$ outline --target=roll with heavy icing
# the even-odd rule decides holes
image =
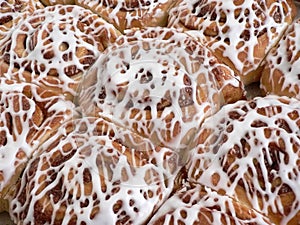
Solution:
[[[225,106],[218,113],[206,120],[196,138],[195,147],[192,151],[187,166],[189,180],[191,184],[200,184],[231,197],[268,217],[273,224],[288,225],[298,224],[300,219],[300,199],[299,188],[300,172],[299,168],[300,156],[300,138],[299,134],[300,118],[299,100],[270,95],[266,97],[258,97],[249,101],[240,101],[234,104]]]
[[[289,24],[291,24],[297,13],[297,10],[292,0],[285,0],[281,1],[271,0],[264,1],[258,0],[225,0],[227,1],[216,0],[210,1],[206,0],[180,0],[176,6],[170,12],[169,26],[191,31],[199,40],[207,45],[222,62],[230,66],[241,78],[245,85],[259,81],[263,64],[263,60],[272,47],[276,44]]]
[[[173,29],[163,28],[149,28],[141,30],[135,30],[128,32],[126,36],[122,36],[115,44],[108,48],[105,52],[91,68],[85,77],[79,96],[79,102],[83,115],[103,117],[138,134],[148,138],[156,145],[167,146],[175,150],[186,149],[191,139],[204,119],[218,110],[224,104],[233,102],[244,97],[245,92],[239,79],[230,68],[222,64],[213,56],[211,52],[189,36]]]

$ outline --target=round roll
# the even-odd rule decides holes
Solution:
[[[74,104],[65,101],[54,93],[31,84],[22,83],[18,83],[1,78],[0,82],[0,152],[0,200],[5,199],[9,190],[19,177],[28,160],[32,155],[38,145],[44,141],[65,121],[70,120],[73,116],[72,109]]]
[[[191,33],[208,46],[220,60],[231,67],[241,78],[245,85],[259,81],[263,64],[263,60],[269,51],[278,41],[289,24],[291,24],[297,13],[297,10],[292,0],[284,0],[279,2],[275,0],[267,1],[250,0],[246,1],[239,0],[231,1],[227,1],[215,0],[211,1],[205,0],[180,0],[176,7],[172,8],[170,12],[169,27],[178,27],[192,31]]]
[[[299,58],[300,50],[299,45],[300,47],[300,20],[298,19],[291,25],[283,37],[278,44],[278,46],[274,47],[266,59],[266,64],[262,73],[261,82],[260,86],[264,94],[274,94],[278,95],[294,97],[300,100],[300,83],[299,78],[300,62]]]
[[[122,32],[126,29],[136,27],[141,28],[151,26],[151,27],[160,26],[166,26],[167,24],[168,11],[174,4],[174,0],[146,0],[148,1],[140,0],[75,0],[75,4],[82,6],[91,10],[99,15],[109,22],[115,25],[116,28]]]
[[[197,136],[196,146],[191,152],[187,167],[189,180],[193,184],[197,183],[209,187],[214,190],[227,195],[265,215],[275,224],[286,225],[298,224],[300,220],[300,195],[299,190],[300,169],[299,165],[300,159],[300,142],[299,133],[300,109],[298,100],[270,95],[266,97],[258,97],[248,102],[242,101],[225,107],[213,116],[205,121]]]
[[[188,145],[191,138],[202,122],[204,118],[218,110],[222,104],[233,102],[244,97],[244,90],[242,85],[231,69],[221,63],[205,48],[189,36],[172,29],[162,28],[147,28],[149,29],[131,31],[121,38],[105,52],[93,66],[86,75],[79,96],[79,101],[83,115],[98,116],[105,118],[131,130],[143,136],[151,139],[156,145],[167,146],[173,149],[185,149]]]
[[[271,223],[266,217],[253,209],[225,195],[223,195],[207,187],[196,185],[194,188],[187,187],[180,190],[167,200],[154,215],[148,224],[151,225],[225,225],[244,225],[248,224],[255,225],[270,225]]]
[[[78,83],[81,81],[82,75],[96,60],[102,51],[116,39],[119,33],[114,27],[106,22],[95,14],[78,6],[73,6],[57,5],[48,7],[36,11],[25,19],[20,22],[10,35],[10,40],[0,47],[3,61],[0,72],[7,77],[12,77],[22,81],[30,82],[45,86],[49,89],[65,94],[68,98],[72,98],[76,93]],[[5,73],[7,70],[9,74]]]
[[[65,123],[56,134],[41,146],[26,168],[22,178],[18,183],[10,203],[10,213],[17,224],[87,224],[91,225],[106,224],[145,224],[152,215],[169,196],[174,188],[177,172],[179,168],[179,162],[177,154],[166,148],[156,147],[149,141],[102,119],[90,118],[86,117]]]

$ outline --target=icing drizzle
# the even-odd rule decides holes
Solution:
[[[296,7],[289,1],[259,1],[255,0],[247,1],[236,1],[228,0],[224,1],[218,0],[209,1],[205,0],[182,0],[179,4],[170,11],[170,17],[169,26],[178,26],[181,22],[188,30],[193,30],[193,34],[210,47],[210,49],[219,56],[223,58],[224,62],[231,66],[242,77],[246,76],[257,69],[261,64],[265,56],[271,48],[279,39],[287,27],[293,20],[296,14]]]
[[[299,75],[300,63],[299,59],[300,45],[300,21],[298,18],[288,29],[285,35],[279,42],[278,46],[272,50],[270,54],[267,56],[266,61],[265,71],[263,73],[261,81],[261,87],[265,92],[270,93],[281,95],[288,95],[291,97],[295,97],[300,100],[299,79]]]
[[[263,215],[225,195],[220,194],[207,187],[196,185],[194,188],[187,187],[180,190],[167,200],[160,208],[150,221],[149,225],[159,224],[163,225],[198,224],[210,224],[212,225],[229,224],[241,225],[246,224],[255,224],[259,225],[272,224]]]
[[[162,28],[149,28],[144,30],[133,31],[125,36],[120,38],[115,45],[109,47],[89,71],[84,80],[79,102],[83,111],[83,115],[102,116],[141,135],[149,138],[157,145],[167,146],[175,150],[185,149],[205,117],[218,110],[224,102],[222,91],[229,86],[238,93],[243,93],[241,84],[229,68],[219,63],[206,48],[202,47],[198,42],[185,34],[179,33],[172,29]]]
[[[18,83],[1,78],[0,79],[0,84],[1,88],[0,93],[0,197],[4,197],[8,186],[13,184],[14,177],[18,177],[22,169],[34,151],[35,147],[41,142],[56,128],[64,121],[71,118],[73,105],[71,102],[67,102],[53,93],[39,88],[34,85],[25,83]]]
[[[39,148],[35,156],[29,163],[17,190],[16,195],[11,202],[11,213],[15,220],[19,220],[24,224],[33,224],[38,221],[50,224],[75,224],[79,225],[86,224],[144,224],[152,214],[172,192],[178,168],[178,156],[170,150],[165,148],[155,147],[151,142],[115,125],[100,119],[86,117],[69,122],[60,127],[59,131]]]
[[[10,73],[5,76],[17,77],[21,81],[27,81],[44,85],[53,89],[60,90],[64,93],[76,94],[76,89],[82,73],[90,67],[95,61],[100,54],[110,43],[114,41],[119,34],[113,27],[95,14],[78,6],[71,6],[57,5],[38,10],[20,22],[10,35],[10,40],[1,47],[4,61],[9,64],[7,69]]]
[[[171,0],[77,0],[76,3],[77,4],[90,9],[108,21],[113,24],[121,31],[131,28],[135,27],[158,26],[162,26],[166,25],[167,21],[167,10],[175,3]]]
[[[190,181],[207,186],[215,190],[223,192],[243,202],[258,211],[263,213],[279,224],[287,224],[292,220],[299,220],[300,203],[300,196],[298,190],[300,177],[299,168],[299,151],[300,147],[299,134],[299,117],[300,113],[299,104],[297,100],[284,97],[268,96],[263,98],[259,97],[248,102],[242,101],[235,104],[226,106],[213,116],[207,119],[201,128],[197,140],[197,146],[192,150],[188,165],[189,177]]]

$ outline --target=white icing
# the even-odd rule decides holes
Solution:
[[[64,124],[57,133],[40,147],[26,169],[16,196],[11,200],[11,214],[15,220],[27,224],[35,223],[39,214],[43,214],[46,207],[52,207],[53,211],[47,216],[49,224],[54,224],[60,211],[66,212],[59,224],[68,224],[74,214],[78,218],[71,224],[117,224],[117,222],[135,224],[143,224],[170,194],[173,190],[174,180],[179,167],[177,154],[166,148],[158,148],[146,139],[138,137],[127,130],[118,127],[101,119],[90,118],[86,117]],[[100,208],[93,218],[89,216],[94,208]],[[88,172],[92,183],[88,182],[83,174]],[[122,202],[118,211],[114,206],[118,201]],[[42,204],[39,210],[35,207],[38,201]],[[128,143],[132,143],[131,147],[118,143]],[[43,202],[42,198],[47,198],[48,195],[48,202]],[[60,187],[55,189],[59,182],[62,182]],[[147,148],[140,148],[141,143]],[[62,160],[67,154],[71,155]],[[54,202],[57,196],[58,202]],[[85,201],[87,205],[82,206]],[[87,185],[91,185],[90,190]],[[66,148],[69,144],[70,148]]]
[[[12,75],[7,76],[17,77],[23,81],[25,80],[36,83],[42,83],[53,88],[62,89],[64,93],[70,93],[75,96],[74,85],[78,83],[78,78],[84,71],[88,69],[110,42],[114,41],[118,34],[114,27],[106,22],[95,14],[78,6],[71,6],[58,5],[46,7],[45,9],[36,10],[34,13],[23,20],[13,30],[10,36],[10,41],[6,41],[2,47],[3,57],[9,64],[9,71]],[[30,78],[24,77],[23,72],[27,70],[31,73]],[[48,80],[52,76],[59,79],[54,83]],[[20,68],[17,72],[13,72],[16,66]]]
[[[189,177],[191,182],[200,183],[215,190],[222,190],[228,195],[234,197],[238,197],[237,186],[244,187],[246,198],[254,209],[268,216],[269,210],[278,215],[283,216],[279,224],[287,224],[300,210],[300,194],[296,191],[299,187],[300,174],[299,171],[299,149],[300,145],[299,134],[299,118],[300,112],[299,103],[296,99],[280,98],[271,95],[264,98],[257,97],[249,102],[241,101],[232,105],[226,105],[217,113],[205,121],[199,132],[199,138],[207,132],[210,134],[192,150],[188,164]],[[281,202],[280,193],[287,185],[294,195],[291,205],[285,206],[286,203]],[[217,181],[213,181],[211,177],[218,175]],[[290,115],[294,112],[294,116]]]
[[[23,19],[38,9],[43,8],[42,4],[38,1],[34,0],[0,0],[0,46],[9,41],[10,37],[10,33],[14,30],[17,25],[19,21]]]
[[[196,185],[194,188],[184,188],[168,199],[160,208],[150,221],[148,225],[157,224],[170,224],[174,225],[185,224],[205,223],[201,220],[200,216],[212,225],[229,224],[261,224],[271,224],[260,214],[251,209],[251,213],[252,218],[247,218],[245,215],[244,218],[239,217],[234,204],[239,204],[233,201],[230,197],[219,194],[209,188]],[[209,212],[209,216],[205,215],[205,212]],[[158,219],[165,218],[161,221]]]
[[[222,90],[227,84],[239,88],[240,82],[234,77],[234,73],[227,67],[221,67],[211,53],[197,42],[185,34],[179,33],[172,29],[154,28],[149,28],[142,31],[136,31],[122,38],[105,52],[92,67],[85,77],[79,101],[84,115],[88,115],[105,117],[144,136],[149,137],[155,144],[169,147],[178,151],[187,147],[191,139],[205,117],[218,110],[223,101]],[[229,77],[216,81],[215,70],[224,74],[223,68],[229,69]],[[167,102],[167,106],[161,109],[159,107],[163,101]]]
[[[38,1],[34,0],[0,0],[0,25],[2,25],[14,19],[23,13],[31,13],[35,10],[42,8],[43,8],[42,4]]]
[[[120,30],[121,25],[125,20],[126,25],[125,25],[127,29],[137,26],[133,23],[137,21],[143,25],[149,23],[155,24],[155,21],[162,17],[165,17],[166,12],[164,11],[169,8],[161,9],[165,6],[171,5],[172,1],[168,0],[133,0],[135,1],[127,0],[77,0],[76,3],[85,7],[89,8],[98,13],[102,16],[104,14],[108,17],[107,20],[112,23],[116,25]]]
[[[258,1],[254,0],[242,1],[240,5],[236,5],[235,1],[229,0],[215,0],[211,1],[187,0],[182,0],[179,4],[170,11],[170,17],[169,26],[175,26],[179,23],[186,25],[190,24],[188,28],[192,33],[198,37],[212,49],[212,51],[220,50],[224,57],[228,57],[231,60],[239,75],[244,76],[255,69],[261,64],[264,57],[279,38],[292,20],[292,7],[285,1],[273,1],[267,4],[267,1]],[[258,35],[266,33],[265,41],[267,42],[265,47],[261,44]],[[263,47],[264,55],[258,57],[254,55],[258,52],[257,46]],[[247,38],[243,38],[243,33],[248,32]],[[207,34],[212,28],[214,34]],[[241,60],[239,54],[246,54]]]
[[[12,177],[16,175],[16,169],[26,163],[36,148],[34,146],[39,144],[34,135],[36,134],[38,138],[42,138],[45,134],[53,129],[52,120],[57,117],[62,116],[58,121],[69,120],[72,116],[71,111],[74,106],[71,102],[67,102],[61,98],[54,95],[50,96],[43,96],[43,92],[35,86],[27,83],[17,83],[10,81],[8,81],[4,78],[0,78],[0,84],[1,88],[0,93],[0,147],[0,175],[2,179],[0,179],[0,192],[10,184]],[[39,108],[44,111],[43,113],[42,124],[36,124],[35,122]],[[28,90],[31,92],[31,96],[27,96]],[[39,107],[44,104],[44,109]],[[26,108],[22,107],[23,103]]]
[[[271,71],[267,74],[262,75],[267,77],[267,84],[262,83],[261,88],[268,92],[275,94],[282,94],[275,91],[278,87],[283,92],[286,88],[290,94],[300,100],[300,92],[299,88],[300,82],[299,80],[300,70],[299,51],[300,53],[300,21],[297,20],[289,27],[284,37],[280,41],[278,46],[267,56],[266,61],[266,65],[265,69],[269,69]],[[281,72],[281,77],[277,83],[273,79],[275,70]],[[265,86],[271,86],[271,89],[268,87]]]

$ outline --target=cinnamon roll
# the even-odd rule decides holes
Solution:
[[[75,4],[82,6],[91,10],[95,13],[102,17],[107,21],[115,25],[116,28],[122,32],[126,29],[135,27],[142,28],[150,26],[152,27],[159,26],[166,26],[167,24],[168,10],[174,5],[175,1],[173,0],[109,0],[75,0]]]
[[[177,154],[166,148],[156,147],[149,141],[102,119],[84,117],[64,124],[59,131],[38,149],[38,153],[28,164],[11,200],[10,205],[11,214],[15,222],[25,224],[145,224],[151,216],[168,197],[173,190],[179,163]]]
[[[2,76],[11,77],[20,81],[30,82],[47,87],[48,89],[63,93],[69,100],[76,94],[78,83],[81,81],[82,75],[95,61],[102,51],[116,39],[119,33],[114,27],[106,22],[95,14],[78,6],[57,5],[38,10],[20,22],[17,27],[11,34],[10,39],[1,48],[1,52],[4,63],[1,63],[1,68]]]
[[[264,62],[263,60],[269,51],[279,40],[289,24],[291,24],[297,13],[297,9],[292,0],[275,1],[277,0],[265,1],[252,0],[248,1],[241,0],[227,1],[215,0],[211,1],[205,0],[180,0],[178,4],[170,10],[169,27],[180,27],[185,30],[190,30],[192,34],[209,47],[220,60],[231,67],[241,78],[245,85],[259,81]]]
[[[24,167],[38,145],[47,139],[60,126],[62,122],[66,121],[72,118],[74,105],[70,102],[66,102],[63,98],[58,96],[54,93],[31,84],[25,83],[17,83],[6,79],[0,78],[0,157],[0,202],[5,200],[10,189],[19,177]]]
[[[300,138],[299,133],[300,109],[298,100],[270,95],[266,97],[258,97],[249,101],[240,101],[234,104],[225,106],[217,113],[204,122],[197,136],[196,147],[192,150],[187,164],[188,178],[191,184],[201,184],[221,193],[225,193],[236,200],[268,217],[273,224],[289,225],[298,224],[300,220],[300,202],[299,183],[300,171],[299,167],[300,157]]]
[[[164,203],[152,218],[148,224],[151,225],[205,225],[244,225],[248,224],[255,225],[268,225],[272,224],[266,217],[253,209],[225,195],[223,195],[207,187],[199,185],[194,186],[196,187],[187,187],[177,192]]]
[[[263,94],[273,94],[294,97],[300,99],[300,75],[299,77],[300,63],[299,57],[300,51],[300,41],[299,43],[300,35],[300,20],[298,19],[291,25],[283,37],[278,44],[278,46],[274,47],[271,52],[266,59],[266,64],[262,73],[261,82],[260,86],[262,90]]]
[[[148,28],[143,30],[135,30],[122,37],[103,54],[88,72],[84,79],[82,88],[79,94],[79,102],[83,115],[103,117],[121,126],[126,127],[139,134],[150,139],[157,145],[166,146],[176,150],[184,149],[188,146],[189,141],[204,119],[219,109],[222,104],[233,102],[244,97],[244,89],[238,78],[231,69],[221,63],[205,48],[192,38],[187,35],[172,29],[162,28]]]

